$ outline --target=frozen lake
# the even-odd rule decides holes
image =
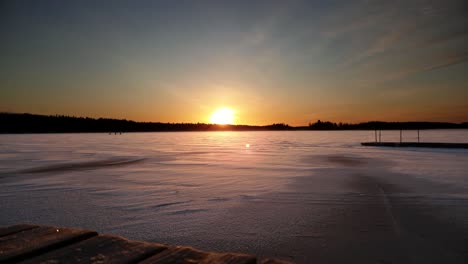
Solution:
[[[359,142],[374,140],[374,131],[321,131],[273,132],[205,132],[102,134],[88,134],[0,135],[0,226],[26,222],[41,224],[88,228],[134,239],[193,246],[204,250],[246,252],[305,263],[318,261],[340,263],[351,260],[365,263],[420,263],[468,263],[468,150],[362,147]],[[468,142],[468,130],[421,130],[421,140],[427,142]],[[399,131],[382,131],[382,141],[399,141]],[[416,141],[417,131],[403,131],[405,141]]]

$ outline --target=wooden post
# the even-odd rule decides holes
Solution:
[[[375,142],[377,142],[377,130],[375,130]]]
[[[400,129],[400,143],[402,143],[402,129]]]
[[[418,144],[420,141],[419,128],[417,131],[418,139]]]
[[[381,142],[381,130],[379,130],[379,142]]]

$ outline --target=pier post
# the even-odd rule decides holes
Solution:
[[[400,129],[400,143],[402,143],[402,129]]]
[[[375,130],[375,142],[377,142],[377,130]]]
[[[420,142],[420,138],[419,129],[417,131],[418,140],[418,144]]]
[[[381,130],[379,130],[379,142],[381,142]]]

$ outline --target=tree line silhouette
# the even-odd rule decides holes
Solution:
[[[468,122],[460,123],[438,122],[391,122],[373,121],[354,124],[344,123],[335,123],[327,121],[323,122],[319,120],[314,123],[309,123],[308,129],[313,130],[401,130],[434,129],[464,129],[468,128]]]
[[[122,119],[78,117],[61,115],[44,115],[9,113],[0,113],[0,133],[68,133],[77,132],[81,133],[96,132],[116,133],[125,132],[159,132],[182,131],[241,131],[308,130],[377,130],[412,129],[447,129],[468,128],[468,122],[462,123],[432,122],[382,122],[376,121],[354,124],[343,123],[323,122],[319,120],[306,126],[292,126],[282,123],[277,123],[263,126],[243,125],[223,125],[200,123],[172,123],[150,122],[138,122]]]

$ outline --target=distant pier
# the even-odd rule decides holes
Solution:
[[[458,149],[468,149],[468,143],[447,143],[425,142],[364,142],[360,144],[364,146],[385,147],[405,147],[426,148],[437,148]]]

